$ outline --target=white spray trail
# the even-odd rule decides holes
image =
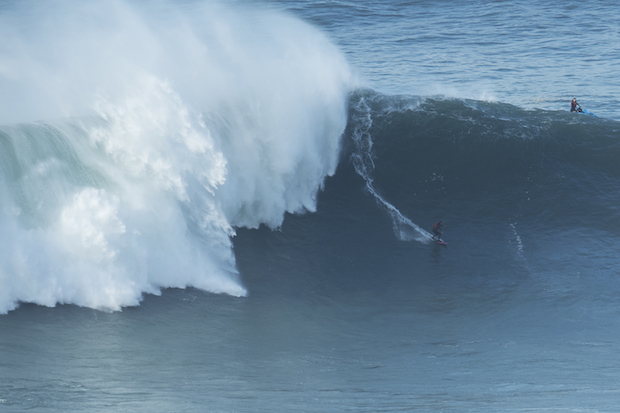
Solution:
[[[398,239],[404,241],[409,241],[413,240],[425,243],[432,241],[432,235],[405,216],[393,205],[386,200],[377,190],[374,185],[374,180],[372,175],[375,168],[374,155],[372,149],[373,143],[369,132],[372,125],[372,112],[370,106],[366,103],[366,99],[363,97],[359,100],[356,110],[357,116],[355,122],[356,126],[352,135],[355,146],[355,150],[352,156],[353,164],[356,171],[365,181],[367,189],[379,205],[385,208],[392,220],[394,232]]]

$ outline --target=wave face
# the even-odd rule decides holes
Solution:
[[[327,179],[316,214],[287,217],[280,231],[240,231],[235,243],[240,267],[253,294],[290,296],[311,291],[314,296],[343,301],[357,293],[364,297],[364,305],[419,306],[420,311],[443,311],[464,296],[503,297],[518,303],[563,299],[599,294],[602,285],[610,298],[616,292],[615,270],[620,264],[615,249],[620,228],[618,208],[620,185],[618,122],[560,111],[529,111],[501,103],[409,96],[389,96],[367,90],[357,90],[351,94],[347,127],[344,134],[342,155],[336,175]],[[444,221],[447,248],[431,242],[430,229],[437,220]]]
[[[616,206],[619,186],[620,168],[616,161],[620,155],[619,127],[617,122],[567,112],[547,111],[527,111],[508,104],[441,98],[392,97],[361,91],[352,99],[349,126],[347,132],[351,164],[364,179],[367,189],[380,204],[393,215],[396,227],[413,229],[415,239],[426,240],[426,234],[403,217],[411,215],[428,224],[444,217],[463,222],[493,225],[502,221],[521,221],[550,230],[559,226],[574,228],[582,227],[612,230],[620,224]]]
[[[318,31],[296,19],[274,11],[238,9],[216,5],[173,6],[162,2],[156,9],[117,1],[74,3],[64,2],[40,3],[25,10],[13,5],[4,11],[0,28],[1,47],[6,56],[0,69],[0,90],[5,98],[0,105],[0,228],[3,232],[0,265],[0,312],[7,312],[23,301],[52,306],[60,302],[108,310],[139,304],[143,293],[158,294],[161,288],[194,286],[212,292],[243,296],[247,292],[239,280],[231,239],[237,227],[280,226],[286,212],[314,211],[324,179],[335,172],[340,154],[340,140],[347,122],[347,95],[352,77],[341,53]]]

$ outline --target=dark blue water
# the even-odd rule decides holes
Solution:
[[[0,3],[0,89],[5,97],[0,117],[0,412],[233,412],[278,411],[615,412],[620,401],[618,350],[620,194],[618,84],[620,16],[612,3],[553,2],[539,5],[522,2],[333,2],[277,1],[229,3],[73,3],[36,4]],[[436,220],[444,221],[446,247],[431,242],[429,231]],[[572,96],[598,117],[567,112]]]

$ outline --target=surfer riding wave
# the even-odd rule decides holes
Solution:
[[[433,235],[433,240],[441,240],[441,237],[443,233],[443,229],[444,225],[442,222],[443,221],[439,221],[433,225],[433,229],[432,229],[434,236]]]

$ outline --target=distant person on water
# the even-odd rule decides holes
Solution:
[[[571,107],[570,111],[573,112],[583,112],[583,111],[580,105],[577,103],[576,98],[573,98],[572,102],[571,100]]]
[[[442,238],[441,237],[443,233],[443,229],[444,225],[442,222],[443,221],[439,221],[433,225],[433,231],[434,235],[433,238],[434,240],[438,240]]]

